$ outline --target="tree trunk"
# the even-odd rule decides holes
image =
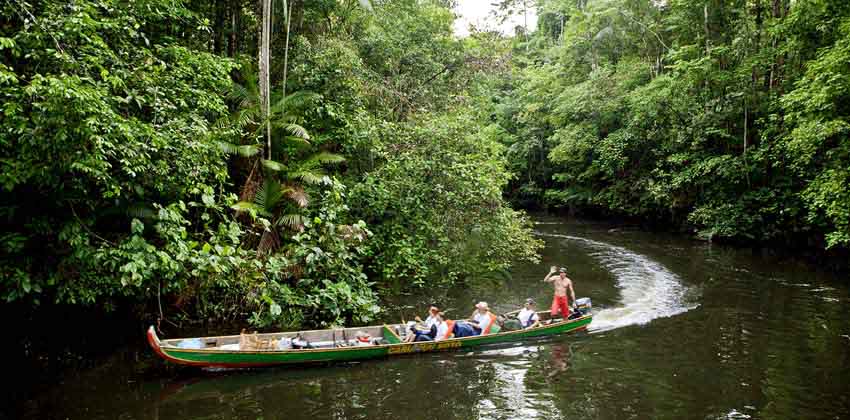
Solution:
[[[704,25],[705,47],[705,54],[707,58],[710,58],[711,51],[710,48],[710,39],[709,16],[709,9],[708,0],[704,4]],[[710,91],[710,86],[708,77],[706,75],[704,82],[704,89],[706,94],[708,95]],[[705,108],[707,112],[709,105],[709,100],[705,100]]]
[[[708,1],[704,5],[704,26],[705,44],[705,48],[706,56],[710,55],[710,37],[709,20],[709,16]]]
[[[262,21],[260,38],[259,65],[259,81],[260,99],[263,117],[266,129],[267,155],[267,159],[272,160],[272,153],[270,127],[267,120],[269,116],[270,106],[270,85],[269,72],[270,52],[269,50],[271,26],[271,0],[262,0]]]
[[[219,55],[223,53],[225,26],[225,17],[226,7],[225,0],[216,0],[215,5],[215,21],[213,31],[214,31],[213,50],[214,54]]]
[[[293,5],[288,1],[284,0],[284,4],[285,10],[284,10],[286,21],[285,51],[284,56],[283,81],[282,85],[283,98],[287,97],[286,96],[287,75],[288,67],[288,53],[289,47],[290,25],[292,13],[292,9]]]
[[[228,56],[232,58],[236,55],[238,39],[238,19],[241,12],[241,8],[238,0],[232,0],[230,3],[230,30],[228,48]]]
[[[748,109],[746,101],[744,101],[744,117],[743,150],[743,158],[745,166],[745,172],[746,180],[748,188],[751,188],[751,183],[749,175],[749,171],[747,159],[748,133]]]

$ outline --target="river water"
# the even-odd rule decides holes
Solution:
[[[13,407],[10,418],[129,419],[553,419],[569,418],[618,419],[823,419],[850,418],[850,292],[847,279],[819,272],[816,266],[755,255],[752,251],[719,247],[674,236],[548,217],[537,217],[536,231],[546,244],[540,264],[520,264],[509,273],[478,280],[431,297],[405,296],[388,305],[387,322],[422,311],[430,299],[439,299],[451,317],[467,316],[477,300],[485,300],[498,311],[514,310],[527,297],[535,297],[545,308],[551,300],[551,287],[541,282],[550,265],[566,266],[578,295],[593,298],[595,318],[588,332],[501,346],[321,367],[214,372],[170,366],[155,358],[141,339],[88,368],[70,369]]]

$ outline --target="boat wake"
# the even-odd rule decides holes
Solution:
[[[592,333],[606,331],[630,325],[644,325],[655,319],[673,316],[686,312],[699,306],[693,299],[694,291],[682,283],[679,277],[660,264],[646,257],[621,247],[580,237],[538,232],[539,235],[562,238],[580,243],[590,251],[589,255],[599,260],[602,265],[613,274],[621,294],[621,305],[613,308],[606,308],[594,313],[593,321],[588,329]]]

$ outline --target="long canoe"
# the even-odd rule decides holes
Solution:
[[[518,341],[530,338],[567,333],[586,329],[592,320],[592,314],[588,313],[583,316],[567,320],[558,319],[540,326],[519,330],[502,332],[484,335],[423,342],[405,343],[396,332],[406,328],[401,324],[280,333],[260,334],[256,337],[265,340],[279,340],[283,338],[299,338],[315,344],[316,348],[254,351],[239,350],[240,335],[181,339],[160,340],[152,326],[148,329],[147,336],[149,344],[158,355],[171,362],[199,367],[241,368],[320,363],[325,362],[362,360],[414,353],[452,350],[489,344]],[[363,346],[348,345],[358,332],[364,332],[377,339],[378,344]],[[549,312],[537,312],[545,323],[549,319]],[[200,348],[185,348],[187,341]]]

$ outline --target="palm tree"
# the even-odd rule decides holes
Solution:
[[[324,152],[311,154],[307,159],[291,162],[289,166],[279,162],[267,160],[262,160],[264,168],[276,176],[267,176],[250,201],[243,200],[233,206],[236,211],[247,211],[255,221],[261,216],[270,222],[264,229],[257,248],[259,254],[277,250],[281,244],[281,233],[285,230],[299,232],[304,230],[304,220],[301,211],[309,205],[310,199],[304,187],[306,185],[316,185],[330,181],[322,165],[345,161],[340,155]]]
[[[240,145],[234,145],[227,142],[219,142],[225,153],[237,154],[247,157],[253,156],[263,148],[263,138],[268,131],[278,143],[282,141],[304,144],[309,144],[310,137],[306,129],[299,124],[301,112],[319,97],[315,93],[299,91],[286,95],[272,93],[268,115],[263,110],[261,96],[256,75],[250,63],[244,63],[242,75],[243,83],[234,82],[226,96],[236,107],[236,111],[227,118],[219,121],[219,130],[236,130],[240,137]],[[272,159],[273,146],[270,142],[266,147],[266,157]]]
[[[236,110],[227,118],[219,120],[217,132],[226,134],[230,137],[238,137],[236,144],[226,140],[219,140],[218,145],[223,152],[249,159],[245,170],[248,174],[243,184],[240,199],[250,201],[257,189],[262,183],[262,173],[258,170],[261,160],[258,155],[264,148],[263,136],[270,132],[274,141],[266,145],[266,156],[285,154],[289,150],[310,147],[310,135],[300,123],[302,111],[319,96],[308,92],[297,92],[284,96],[278,93],[272,95],[272,104],[269,115],[265,117],[256,73],[251,62],[243,63],[242,83],[234,82],[227,95],[230,102],[235,104]]]
[[[232,130],[239,135],[240,143],[236,144],[219,140],[219,146],[224,152],[250,159],[251,169],[243,185],[240,202],[233,206],[234,210],[247,212],[256,223],[259,216],[271,223],[264,227],[258,246],[258,254],[279,249],[282,230],[301,231],[304,225],[301,211],[309,205],[309,197],[305,190],[305,186],[321,184],[327,177],[323,165],[344,162],[343,156],[327,152],[313,152],[310,133],[300,123],[303,109],[319,96],[308,92],[296,92],[289,95],[273,94],[269,115],[265,118],[254,71],[246,71],[243,84],[234,83],[227,97],[236,104],[237,109],[226,122],[219,122],[222,130]],[[266,156],[280,156],[282,160],[263,159],[258,156],[263,147],[263,136],[271,132],[271,149],[267,150]]]

